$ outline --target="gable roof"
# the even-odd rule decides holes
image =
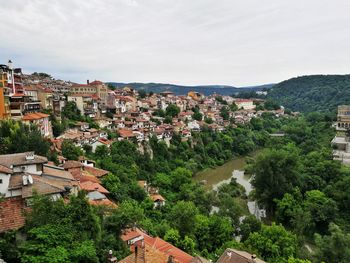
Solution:
[[[144,248],[140,247],[138,247],[138,253],[136,254],[135,252],[130,255],[127,257],[119,261],[119,263],[136,263],[134,262],[143,263],[166,263],[168,260],[168,255],[165,254],[160,251],[153,248],[146,244]],[[178,263],[178,261],[174,260],[173,263]]]
[[[8,190],[22,189],[22,198],[32,197],[34,192],[45,195],[50,194],[66,192],[66,186],[71,186],[70,182],[66,182],[59,180],[51,179],[36,175],[32,174],[24,173],[17,173],[15,174],[11,175]],[[23,185],[23,176],[31,176],[33,179],[33,184],[28,183],[27,185]]]
[[[144,232],[137,228],[135,229],[127,229],[123,231],[121,238],[123,241],[127,241],[141,236],[144,238],[144,243],[152,248],[164,253],[165,255],[169,256],[173,256],[173,258],[174,262],[185,263],[190,263],[193,258],[192,256],[183,251],[158,237],[154,237],[156,238],[150,236]]]
[[[217,262],[218,263],[252,263],[252,254],[251,254],[247,252],[229,248],[225,250],[225,251],[221,256]],[[256,258],[255,259],[254,263],[266,263],[266,262],[260,259]]]
[[[74,180],[74,178],[71,173],[67,171],[60,167],[48,165],[44,165],[43,168],[43,173],[46,175],[61,178],[59,179]]]
[[[198,256],[197,256],[193,258],[190,263],[212,263],[212,262],[202,257]]]
[[[16,154],[12,154],[0,155],[0,165],[4,166],[8,168],[12,169],[11,165],[16,166],[34,164],[42,164],[47,162],[48,161],[46,157],[38,156],[39,155],[34,155],[34,159],[32,160],[27,160],[26,157],[27,153],[14,153]]]
[[[108,194],[110,192],[103,187],[103,186],[98,183],[92,182],[90,181],[80,182],[81,189],[88,191],[88,192],[97,191],[104,194]]]
[[[13,173],[12,169],[7,168],[6,166],[0,165],[0,173],[11,174]]]
[[[94,167],[88,166],[84,166],[84,168],[83,169],[90,174],[97,177],[101,177],[108,174],[109,172],[109,171]]]
[[[37,120],[49,117],[49,115],[47,114],[42,113],[38,112],[36,113],[31,113],[27,114],[22,117],[22,120],[26,121],[27,120],[31,121],[32,120]]]
[[[79,168],[83,166],[80,162],[71,160],[70,161],[66,161],[63,165],[64,169]]]

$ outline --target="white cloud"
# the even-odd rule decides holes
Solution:
[[[188,84],[219,84],[246,85],[260,83],[276,82],[297,75],[320,73],[347,73],[350,65],[350,15],[350,2],[343,0],[310,0],[306,1],[298,0],[200,0],[196,1],[180,0],[60,0],[53,1],[39,0],[18,0],[4,1],[0,0],[0,29],[2,33],[0,44],[0,58],[3,63],[9,58],[13,59],[17,65],[28,71],[46,71],[58,77],[81,81],[94,78],[106,81],[141,81],[166,82]]]

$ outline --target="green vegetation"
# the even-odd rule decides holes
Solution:
[[[335,112],[337,105],[350,104],[350,75],[313,75],[311,76],[306,76],[294,78],[282,82],[273,86],[273,88],[268,91],[268,98],[276,100],[282,105],[294,111],[307,112],[319,111],[326,112]]]
[[[0,154],[17,153],[35,150],[36,154],[43,155],[45,156],[49,154],[49,150],[50,144],[48,141],[41,137],[41,133],[35,125],[26,125],[21,122],[10,120],[5,120],[0,122]]]
[[[105,217],[100,209],[90,207],[82,193],[66,204],[60,200],[53,202],[38,196],[33,203],[33,212],[28,215],[26,225],[18,234],[24,235],[26,239],[16,239],[14,234],[9,233],[0,240],[0,251],[6,261],[47,262],[55,255],[56,262],[104,262],[107,249],[113,249],[120,260],[128,252],[118,237],[123,228],[138,225],[153,235],[157,235],[190,253],[197,253],[207,258],[215,260],[225,248],[230,247],[247,250],[270,262],[294,263],[323,262],[346,262],[349,257],[350,181],[350,170],[332,159],[331,139],[334,135],[329,116],[319,113],[312,113],[296,118],[277,118],[270,114],[266,114],[247,125],[228,129],[221,133],[215,133],[206,127],[202,132],[193,134],[193,138],[188,141],[182,141],[180,136],[174,135],[169,146],[153,137],[144,147],[144,154],[140,153],[134,143],[126,141],[114,142],[109,150],[106,146],[98,146],[95,153],[85,149],[98,166],[111,172],[101,182],[109,190],[111,198],[119,203],[119,208],[111,211]],[[238,201],[246,198],[243,188],[234,181],[220,187],[217,192],[207,191],[192,179],[195,172],[222,164],[236,156],[245,155],[259,148],[264,148],[255,160],[248,160],[247,171],[255,175],[252,182],[255,188],[252,194],[261,206],[267,209],[268,217],[263,223],[249,215],[241,223],[238,218],[245,213]],[[41,154],[48,155],[49,144],[36,134],[36,130],[15,122],[2,122],[0,128],[1,140],[3,153],[32,150],[36,150],[39,144],[44,145]],[[158,189],[167,201],[164,207],[154,209],[153,203],[138,185],[136,180],[146,180]],[[81,154],[68,142],[64,142],[64,155],[75,160]],[[284,131],[285,137],[270,137],[269,133]],[[178,111],[173,107],[164,115],[171,116]],[[235,241],[232,235],[242,235],[241,242]],[[31,133],[35,133],[31,143],[25,142]],[[306,244],[314,249],[310,252],[304,248]],[[10,148],[16,142],[21,149]],[[9,249],[13,252],[8,257],[5,249]],[[212,206],[218,207],[218,212],[212,212]]]

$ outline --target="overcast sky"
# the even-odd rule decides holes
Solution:
[[[325,74],[343,74],[350,73],[350,0],[344,0],[9,0],[0,0],[0,63],[6,63],[9,58],[13,59],[15,66],[23,68],[24,72],[47,72],[58,78],[80,82],[97,79],[104,81],[133,82],[156,82],[186,84],[224,84],[240,86],[278,82],[295,76],[320,73]]]

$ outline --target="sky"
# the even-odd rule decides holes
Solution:
[[[292,77],[313,74],[350,74],[350,0],[344,0],[10,0],[0,0],[0,63],[6,64],[8,59],[12,59],[15,67],[21,67],[24,72],[46,72],[57,78],[79,82],[84,82],[88,79],[93,80],[124,82],[147,82],[170,83],[186,85],[206,85],[213,84],[241,86],[275,83]]]

